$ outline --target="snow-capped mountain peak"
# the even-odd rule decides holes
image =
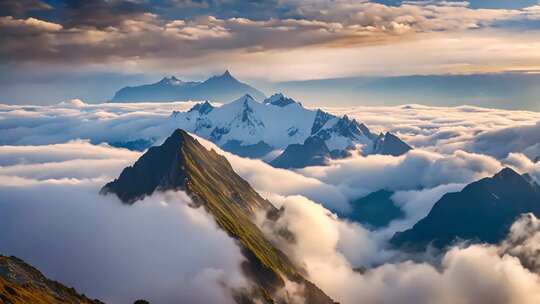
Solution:
[[[275,94],[262,102],[258,102],[250,94],[246,94],[230,103],[215,107],[206,102],[195,105],[188,112],[175,112],[171,117],[174,121],[175,126],[194,133],[215,143],[225,149],[230,148],[231,152],[249,156],[248,151],[257,150],[257,157],[260,157],[261,149],[269,152],[273,150],[283,150],[293,144],[303,144],[308,138],[315,137],[324,142],[333,155],[345,155],[347,150],[359,148],[362,153],[367,154],[372,152],[377,136],[372,134],[366,126],[346,116],[340,118],[320,110],[313,110],[305,108],[299,103],[281,94]]]
[[[244,94],[244,95],[237,99],[231,102],[231,104],[232,104],[243,103],[241,104],[247,103],[258,102],[249,94]]]
[[[202,115],[205,115],[212,111],[215,108],[208,102],[210,101],[204,101],[203,103],[199,103],[193,106],[188,112],[196,112]]]

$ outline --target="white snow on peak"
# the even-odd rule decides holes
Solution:
[[[257,102],[250,94],[246,94],[241,97],[231,102],[231,104],[234,103],[238,103],[253,102]]]
[[[198,111],[184,112],[176,112],[170,117],[178,127],[210,140],[221,146],[231,140],[238,141],[243,145],[258,144],[261,140],[276,149],[285,149],[289,144],[302,143],[312,135],[312,130],[318,111],[304,108],[300,103],[295,102],[277,106],[271,103],[290,99],[282,94],[274,94],[262,103],[255,100],[247,94],[232,102],[216,107],[206,114]],[[322,136],[331,150],[336,149],[344,149],[348,147],[360,145],[371,145],[372,141],[361,133],[350,135],[343,130],[343,125],[347,126],[341,118],[329,114],[329,119],[322,122],[316,133]]]

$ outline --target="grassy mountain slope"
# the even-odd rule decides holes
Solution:
[[[103,186],[102,193],[115,193],[123,202],[131,204],[155,191],[174,190],[186,191],[195,204],[202,206],[214,217],[218,225],[232,237],[238,241],[248,262],[244,266],[245,273],[259,288],[259,297],[268,303],[272,303],[278,300],[272,296],[277,289],[283,286],[285,278],[305,285],[306,303],[332,303],[332,300],[314,285],[305,279],[302,273],[285,254],[273,246],[265,237],[262,232],[251,220],[256,211],[271,212],[277,211],[272,204],[260,196],[248,183],[235,173],[226,158],[213,151],[209,151],[183,130],[177,130],[160,146],[151,148],[131,167],[125,168],[119,178]]]
[[[49,280],[38,270],[15,257],[0,256],[0,303],[23,304],[98,304],[103,302],[90,299],[83,295],[78,294],[73,288],[69,288],[55,281]]]

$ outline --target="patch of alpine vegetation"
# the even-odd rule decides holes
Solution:
[[[103,304],[102,301],[90,299],[85,296],[78,293],[75,289],[67,287],[60,283],[46,278],[40,271],[26,263],[22,260],[12,256],[10,257],[0,255],[0,302],[8,304]]]
[[[251,279],[254,287],[248,293],[240,292],[236,300],[240,303],[251,303],[257,300],[266,303],[280,303],[280,292],[289,281],[303,286],[305,303],[334,303],[331,299],[305,278],[305,274],[282,252],[274,247],[252,221],[256,212],[273,213],[277,211],[271,203],[260,196],[248,183],[235,173],[226,158],[218,154],[213,150],[209,151],[183,130],[178,129],[160,146],[150,148],[133,166],[124,169],[117,179],[105,185],[102,190],[102,194],[115,193],[125,204],[133,204],[156,191],[178,190],[185,191],[190,197],[196,206],[202,206],[213,216],[217,224],[240,244],[246,261],[243,269],[247,277]]]

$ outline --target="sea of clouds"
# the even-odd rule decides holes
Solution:
[[[505,303],[540,303],[539,263],[536,257],[540,244],[540,221],[529,214],[515,223],[507,239],[499,245],[458,244],[446,251],[413,256],[389,247],[388,240],[395,232],[407,229],[427,214],[435,202],[446,193],[458,191],[470,182],[495,174],[506,165],[540,180],[540,165],[534,161],[539,147],[540,113],[496,110],[471,107],[442,108],[410,105],[396,107],[326,108],[330,113],[350,115],[377,131],[394,131],[417,149],[399,157],[354,155],[350,158],[332,161],[328,166],[307,168],[294,171],[274,168],[260,160],[246,159],[225,152],[206,140],[199,138],[203,145],[225,155],[235,170],[258,191],[284,211],[276,223],[257,216],[256,222],[271,240],[307,271],[310,279],[332,297],[343,303]],[[156,303],[232,303],[231,291],[247,287],[240,265],[244,259],[237,244],[219,229],[203,208],[195,209],[189,206],[189,199],[183,192],[156,194],[130,207],[122,205],[116,197],[99,195],[99,189],[137,159],[142,153],[113,147],[106,143],[152,137],[159,143],[176,128],[169,116],[173,110],[188,110],[194,103],[88,104],[75,100],[53,106],[0,106],[0,253],[17,255],[37,267],[50,277],[110,303],[127,303],[141,297]],[[348,212],[351,200],[381,189],[394,190],[393,201],[404,210],[406,216],[377,231],[338,218],[334,212]],[[276,232],[287,229],[297,240],[292,243]]]
[[[130,207],[121,204],[116,197],[99,195],[99,190],[104,184],[137,159],[138,153],[77,141],[64,144],[38,146],[2,147],[0,154],[2,165],[0,169],[0,253],[21,257],[54,279],[75,287],[80,291],[109,303],[131,303],[140,297],[156,303],[175,303],[179,300],[190,303],[232,303],[228,290],[242,288],[246,285],[240,266],[244,259],[234,241],[218,228],[213,219],[201,208],[195,209],[189,206],[190,198],[183,192],[156,194]]]

